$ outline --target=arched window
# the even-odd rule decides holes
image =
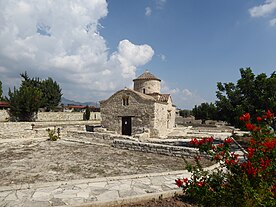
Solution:
[[[129,97],[128,96],[124,96],[122,99],[122,105],[125,106],[129,105]]]
[[[143,89],[143,93],[145,94],[145,89]]]

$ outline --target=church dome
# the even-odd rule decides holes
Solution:
[[[156,77],[148,71],[145,71],[145,72],[135,79],[132,81],[141,80],[155,80],[162,81]]]
[[[156,77],[148,71],[146,71],[141,75],[137,77],[137,78],[133,80],[134,82],[134,90],[142,93],[147,94],[160,93],[160,84],[161,80]]]

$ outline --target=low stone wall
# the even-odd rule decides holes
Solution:
[[[165,155],[181,157],[182,156],[189,157],[193,157],[199,153],[198,149],[196,149],[185,147],[172,146],[159,144],[146,143],[133,141],[129,140],[115,139],[113,141],[113,146],[117,148],[130,150],[147,152],[152,153],[164,154]]]
[[[6,110],[1,110],[0,108],[0,122],[3,122],[8,120],[9,119],[9,115]]]
[[[70,137],[78,139],[85,138],[92,139],[89,141],[94,141],[100,143],[105,143],[112,144],[114,139],[120,139],[129,140],[129,139],[133,140],[137,140],[137,139],[127,136],[116,134],[106,132],[95,132],[77,131],[67,131],[67,137]]]
[[[0,122],[0,139],[7,139],[28,138],[37,138],[48,137],[48,132],[45,130],[49,128],[51,129],[58,128],[62,129],[61,130],[61,135],[65,135],[67,131],[72,130],[85,130],[85,125],[100,124],[100,122],[98,121],[60,121],[58,122]]]
[[[40,112],[37,114],[37,118],[36,121],[40,121],[38,122],[45,121],[79,121],[83,120],[83,113],[81,112]],[[100,112],[91,112],[90,116],[90,120],[100,120]]]
[[[83,113],[81,112],[38,112],[36,121],[39,122],[46,122],[65,121],[82,121],[83,119]],[[6,110],[0,110],[0,122],[4,122],[9,120],[9,115]],[[101,119],[101,117],[100,112],[91,112],[90,115],[90,120],[96,120],[100,121]]]

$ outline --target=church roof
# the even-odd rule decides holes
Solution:
[[[164,94],[154,93],[152,94],[148,94],[148,95],[153,97],[153,99],[154,97],[156,101],[163,102],[168,102],[169,98],[170,98],[170,94]]]
[[[135,79],[134,78],[134,82],[136,80],[155,80],[162,81],[156,77],[148,71],[145,71],[144,73]]]

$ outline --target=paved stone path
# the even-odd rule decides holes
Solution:
[[[79,180],[75,180],[64,182],[43,183],[8,186],[4,186],[0,187],[0,207],[38,207],[61,206],[104,206],[111,202],[119,204],[135,199],[153,196],[158,197],[158,195],[175,192],[181,190],[175,185],[174,180],[178,178],[188,177],[191,175],[186,171],[173,171],[173,172],[146,174],[112,177],[91,179]],[[214,169],[213,165],[207,169]]]
[[[152,194],[169,192],[179,190],[174,183],[174,179],[190,176],[186,171],[175,171],[170,173],[161,173],[138,175],[124,176],[103,178],[80,180],[76,180],[65,182],[42,183],[18,185],[14,186],[0,187],[0,206],[11,207],[17,206],[24,207],[33,207],[64,206],[81,206],[81,204],[98,204],[113,201],[122,202],[126,199]]]

